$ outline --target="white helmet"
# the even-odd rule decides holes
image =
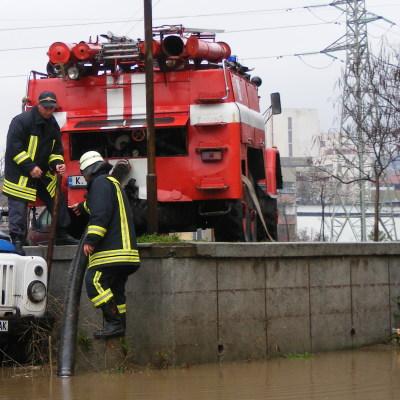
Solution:
[[[84,153],[81,157],[79,161],[80,165],[80,170],[83,171],[90,166],[98,162],[104,162],[104,160],[100,153],[96,151],[89,151]]]

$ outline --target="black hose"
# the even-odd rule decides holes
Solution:
[[[87,264],[87,257],[83,252],[83,246],[86,235],[86,231],[80,241],[74,257],[71,263],[68,285],[65,298],[63,319],[58,350],[58,360],[57,375],[60,377],[71,377],[74,373],[75,359],[77,335],[77,331],[79,315],[79,309],[81,292],[83,280]]]

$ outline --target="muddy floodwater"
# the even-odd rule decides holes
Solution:
[[[360,350],[316,354],[309,357],[305,355],[296,355],[259,362],[228,363],[161,370],[144,369],[127,372],[97,373],[81,373],[71,379],[62,379],[50,376],[48,370],[30,369],[11,369],[5,368],[1,369],[0,399],[17,400],[59,399],[68,400],[76,399],[111,400],[137,399],[150,400],[198,400],[208,399],[228,400],[289,399],[296,400],[309,399],[328,400],[335,399],[346,400],[350,399],[375,400],[400,399],[400,349],[386,346],[378,346]]]

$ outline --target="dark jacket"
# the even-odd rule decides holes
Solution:
[[[124,192],[121,188],[118,180],[105,174],[104,170],[93,177],[88,184],[88,195],[85,203],[84,208],[89,214],[88,233],[84,243],[94,246],[95,249],[93,254],[89,256],[89,262],[88,267],[126,265],[127,267],[132,266],[138,266],[140,262],[139,254],[138,252],[131,208]]]
[[[31,110],[20,114],[12,119],[8,132],[5,159],[5,177],[3,189],[4,194],[11,197],[28,201],[36,201],[36,187],[38,180],[31,177],[30,172],[35,166],[39,166],[43,170],[43,175],[40,179],[52,197],[55,195],[56,177],[52,172],[58,164],[64,163],[63,152],[60,129],[54,117],[47,120],[42,117],[36,106]]]

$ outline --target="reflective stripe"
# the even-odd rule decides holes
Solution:
[[[120,207],[121,230],[122,234],[122,239],[123,249],[129,249],[131,248],[130,237],[129,229],[126,212],[124,204],[121,190],[119,186],[115,185],[117,189],[117,196]]]
[[[50,182],[47,186],[46,189],[50,195],[52,197],[56,196],[55,195],[57,180],[57,176],[49,172],[47,172],[46,175],[50,180]]]
[[[94,266],[109,264],[118,263],[139,263],[140,259],[138,250],[134,249],[129,250],[125,250],[119,249],[121,250],[111,250],[98,252],[93,254],[89,256],[89,263],[88,267],[90,268]]]
[[[107,179],[114,183],[117,183],[115,184],[119,185],[119,181],[115,178],[111,176],[107,176]]]
[[[91,300],[95,307],[98,307],[107,302],[113,297],[113,294],[110,289],[107,289],[107,290],[103,292],[97,296],[92,299]]]
[[[26,187],[28,182],[28,177],[24,176],[20,176],[18,184],[19,186]]]
[[[108,261],[103,260],[99,260],[94,262],[90,262],[88,268],[90,268],[95,267],[100,265],[105,266],[108,264],[132,264],[139,263],[140,261],[138,257],[114,257]]]
[[[96,272],[93,279],[93,284],[97,292],[100,294],[104,292],[104,290],[101,285],[100,286],[99,280],[103,272],[97,271]]]
[[[116,256],[120,256],[139,257],[139,253],[137,249],[133,249],[127,250],[119,249],[117,250],[108,250],[97,252],[90,256],[90,259],[94,261],[100,258],[107,258]]]
[[[88,228],[88,234],[94,234],[99,236],[104,237],[107,231],[108,230],[100,226],[93,225],[89,225]]]
[[[137,249],[132,249],[126,250],[120,249],[117,249],[113,250],[106,250],[95,253],[92,257],[96,258],[99,257],[106,257],[114,255],[139,255],[139,253]]]
[[[24,193],[19,190],[15,190],[10,188],[5,185],[3,187],[3,193],[11,195],[15,197],[20,198],[27,201],[32,201],[32,202],[36,200],[36,196],[31,195],[26,193]]]
[[[51,154],[49,157],[48,163],[53,162],[51,161],[59,160],[63,162],[64,162],[64,157],[62,155],[56,154]]]
[[[20,177],[19,183],[17,184],[16,184],[5,179],[4,182],[3,188],[3,192],[22,199],[30,201],[35,201],[36,199],[36,189],[34,189],[26,187],[27,179],[26,177]],[[21,184],[25,182],[26,181],[25,185]]]
[[[84,210],[88,213],[86,214],[90,214],[90,210],[87,204],[87,201],[84,201],[83,206]]]
[[[114,185],[116,189],[116,192],[119,205],[120,217],[121,227],[121,231],[122,243],[123,249],[131,249],[130,235],[126,212],[122,194],[119,182],[115,178],[111,177],[107,177]]]
[[[140,263],[139,253],[137,249],[132,249],[131,243],[130,232],[123,196],[118,180],[112,177],[107,177],[115,186],[120,214],[122,249],[112,250],[108,250],[97,252],[89,256],[88,268],[100,265],[115,264],[132,264],[132,263],[136,264]],[[101,236],[101,233],[106,233],[105,228],[92,225],[88,229],[88,233],[96,234]]]
[[[38,136],[31,135],[30,138],[27,152],[33,162],[34,161],[36,153],[38,142]]]
[[[126,304],[120,304],[122,305],[117,305],[118,311],[121,315],[122,314],[126,313]]]
[[[16,190],[21,190],[27,193],[34,195],[36,195],[36,189],[26,187],[19,185],[21,184],[16,184],[5,179],[4,182],[4,184]]]
[[[140,259],[139,256],[124,256],[118,257],[114,256],[107,259],[99,259],[94,261],[90,260],[89,263],[88,268],[90,268],[101,265],[103,266],[110,264],[136,264],[140,263]]]
[[[24,161],[30,157],[26,151],[22,151],[14,157],[13,158],[14,162],[19,165],[20,164]]]

